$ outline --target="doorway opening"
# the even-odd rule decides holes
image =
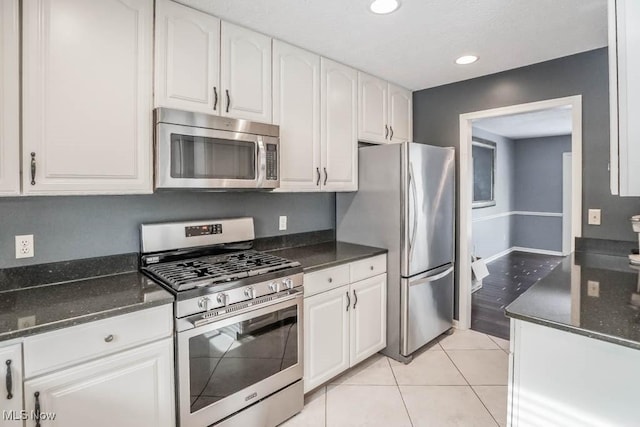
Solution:
[[[459,329],[471,328],[508,339],[509,321],[504,316],[504,308],[518,296],[553,269],[563,257],[573,251],[575,238],[581,236],[581,115],[581,96],[570,97],[476,112],[461,115],[459,228],[461,237],[458,245],[459,275]],[[482,274],[482,265],[489,268]],[[488,274],[483,280],[473,280]],[[472,274],[472,262],[476,275]]]

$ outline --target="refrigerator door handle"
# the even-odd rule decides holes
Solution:
[[[418,285],[435,281],[439,280],[453,272],[454,268],[454,266],[450,267],[444,271],[434,276],[428,276],[415,281],[416,282],[409,282],[410,287]]]
[[[413,226],[409,243],[409,259],[411,259],[411,255],[413,251],[417,230],[417,218],[418,214],[417,209],[417,192],[413,170],[413,164],[409,162],[409,182],[413,199]]]

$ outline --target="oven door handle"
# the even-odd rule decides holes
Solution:
[[[257,188],[262,188],[264,184],[266,177],[266,163],[267,161],[266,156],[267,154],[264,145],[263,137],[259,137],[257,141],[257,150],[256,154],[257,158],[257,168],[258,166],[257,175]]]

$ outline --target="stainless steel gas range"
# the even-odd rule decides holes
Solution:
[[[251,249],[254,238],[253,218],[232,219],[150,224],[141,225],[141,270],[174,293],[176,324],[176,376],[178,425],[182,427],[238,426],[273,427],[301,410],[303,406],[302,299],[303,272],[299,263]]]

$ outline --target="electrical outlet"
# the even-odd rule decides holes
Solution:
[[[587,294],[590,298],[591,297],[599,298],[599,287],[600,283],[598,281],[594,281],[588,280],[587,283]]]
[[[16,259],[34,257],[34,235],[19,235],[15,237],[15,255]]]
[[[588,212],[588,224],[591,225],[601,225],[601,210],[599,209],[589,209]]]
[[[280,216],[279,219],[279,230],[282,231],[287,230],[287,216]]]
[[[18,318],[17,325],[18,329],[22,329],[34,327],[36,324],[36,315],[31,315],[33,316],[29,316]]]

